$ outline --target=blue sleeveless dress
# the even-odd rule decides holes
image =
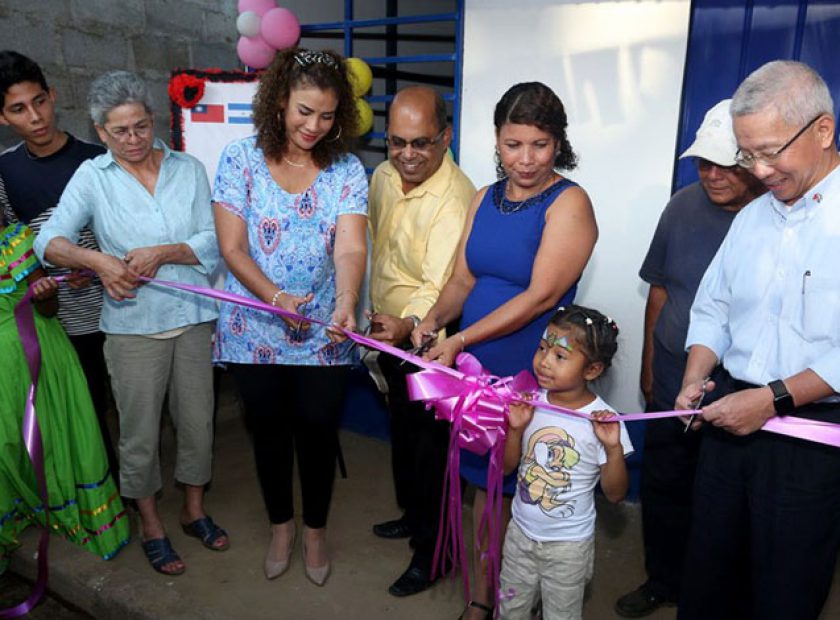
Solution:
[[[501,179],[488,189],[476,213],[465,251],[468,266],[475,279],[475,285],[465,301],[461,321],[461,329],[465,329],[528,288],[530,282],[534,260],[541,241],[547,209],[564,190],[577,184],[567,179],[561,179],[536,196],[529,199],[522,209],[504,214],[497,204],[505,189],[507,179]],[[524,369],[532,372],[532,360],[542,334],[555,310],[552,308],[527,325],[507,335],[467,347],[467,351],[475,355],[486,369],[498,376],[514,375]],[[466,480],[482,489],[486,488],[488,458],[462,449],[460,459],[460,473]],[[511,495],[515,492],[516,471],[505,477],[504,494]],[[577,281],[563,294],[559,306],[572,303],[577,287]]]

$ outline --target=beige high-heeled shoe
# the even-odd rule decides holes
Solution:
[[[291,537],[286,555],[278,561],[271,558],[271,553],[274,533],[272,528],[272,541],[269,546],[264,563],[264,572],[267,579],[272,580],[282,575],[288,569],[295,541],[296,533],[293,522]]]
[[[311,567],[306,562],[306,544],[305,537],[302,546],[302,552],[305,571],[306,576],[311,582],[320,587],[324,585],[331,572],[331,564],[328,559],[326,564],[320,567]]]

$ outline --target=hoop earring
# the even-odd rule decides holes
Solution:
[[[338,132],[334,138],[327,139],[326,141],[331,142],[333,142],[337,141],[340,137],[342,132],[342,128],[339,124],[338,128]]]
[[[503,166],[502,165],[500,153],[497,145],[494,149],[494,164],[495,162],[497,180],[502,180],[508,176]]]

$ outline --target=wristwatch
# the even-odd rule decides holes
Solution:
[[[772,390],[774,398],[774,407],[776,415],[784,416],[792,412],[795,408],[793,397],[788,391],[785,384],[782,380],[775,380],[768,383],[768,387]]]
[[[413,328],[417,329],[417,326],[421,323],[421,319],[418,316],[414,315],[410,315],[406,317],[404,317],[411,320],[413,324]]]

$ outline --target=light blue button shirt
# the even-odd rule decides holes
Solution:
[[[43,263],[46,246],[54,237],[64,237],[75,243],[80,229],[89,224],[103,253],[122,258],[132,249],[165,244],[185,243],[190,246],[200,264],[194,265],[163,264],[156,274],[157,278],[208,287],[208,276],[216,266],[219,256],[210,199],[210,189],[202,163],[188,154],[172,151],[158,139],[153,147],[164,151],[154,195],[150,194],[137,179],[120,167],[109,152],[83,163],[68,183],[57,207],[48,221],[44,223],[35,241],[35,251]],[[146,284],[137,289],[135,298],[117,302],[105,293],[100,328],[104,333],[147,335],[214,320],[217,316],[215,301],[189,293]]]
[[[686,347],[701,344],[713,350],[728,371],[737,379],[758,384],[789,377],[810,368],[836,391],[840,390],[840,230],[840,168],[836,168],[790,208],[768,193],[752,202],[739,213],[702,280],[692,307]]]

